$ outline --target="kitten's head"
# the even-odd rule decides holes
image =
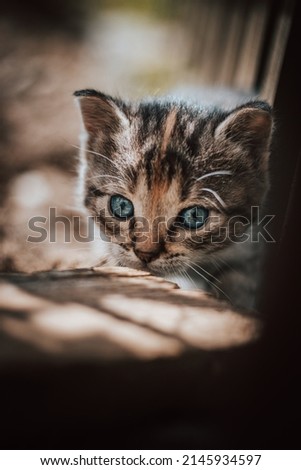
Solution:
[[[158,274],[185,270],[191,263],[209,260],[215,252],[243,239],[243,235],[251,221],[251,206],[259,205],[267,188],[267,168],[272,119],[270,105],[260,101],[249,102],[230,111],[217,109],[207,110],[174,101],[152,100],[136,103],[128,103],[93,90],[76,91],[81,111],[84,130],[82,146],[81,183],[85,204],[89,211],[96,219],[102,233],[102,238],[106,238],[112,263],[151,271]]]

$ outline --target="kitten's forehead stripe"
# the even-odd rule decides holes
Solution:
[[[175,125],[177,117],[177,110],[174,108],[168,115],[166,119],[165,128],[165,129],[162,140],[161,149],[161,158],[165,153]]]

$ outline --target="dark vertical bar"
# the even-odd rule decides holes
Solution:
[[[301,94],[300,90],[301,74],[298,66],[301,40],[301,28],[300,5],[294,10],[292,25],[276,93],[274,107],[276,124],[276,128],[270,165],[271,188],[268,196],[267,207],[268,213],[276,216],[269,225],[269,229],[277,242],[269,246],[266,268],[266,280],[262,294],[261,304],[262,310],[268,313],[279,309],[279,302],[285,291],[275,292],[276,283],[288,287],[289,273],[284,274],[282,266],[286,263],[286,250],[291,249],[287,244],[287,238],[298,231],[297,221],[298,213],[291,214],[291,208],[295,203],[300,182],[296,180],[298,163],[300,158],[301,146],[300,132],[301,128],[300,112],[301,108]],[[297,255],[298,243],[295,248]]]
[[[267,0],[269,11],[267,23],[261,53],[256,81],[254,85],[256,89],[260,90],[261,89],[265,74],[267,61],[270,53],[273,46],[273,42],[276,24],[277,24],[277,19],[283,7],[283,0]]]
[[[271,187],[268,203],[268,212],[276,215],[269,228],[276,241],[269,249],[265,270],[264,282],[259,307],[267,319],[267,326],[260,351],[262,363],[258,369],[257,395],[261,400],[258,410],[258,421],[270,435],[276,443],[282,433],[281,448],[295,448],[300,437],[293,430],[299,426],[300,412],[301,381],[300,373],[301,301],[301,278],[300,274],[301,264],[300,248],[301,242],[301,235],[299,219],[300,209],[301,167],[300,163],[301,153],[301,95],[300,90],[301,74],[298,68],[301,38],[300,3],[295,9],[283,64],[280,74],[274,105],[276,117],[276,136],[273,148],[271,163]]]

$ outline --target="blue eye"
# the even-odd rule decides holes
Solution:
[[[201,227],[205,224],[206,219],[208,218],[209,212],[206,208],[200,206],[196,206],[194,207],[188,208],[181,211],[179,215],[179,221],[186,227],[190,229],[197,229]]]
[[[112,213],[116,218],[121,219],[126,219],[132,217],[134,213],[134,207],[131,201],[124,197],[119,195],[115,195],[111,197],[110,202],[110,208]]]

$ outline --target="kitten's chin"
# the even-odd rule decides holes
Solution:
[[[163,268],[158,266],[152,266],[152,263],[144,263],[137,259],[137,261],[135,260],[119,260],[118,263],[121,266],[139,270],[158,276],[164,277],[169,270]],[[172,272],[172,270],[169,271]]]
[[[162,260],[158,259],[153,261],[149,263],[145,263],[139,259],[131,253],[122,253],[116,251],[111,251],[111,258],[115,265],[117,265],[147,272],[156,276],[164,277],[177,273],[181,271],[178,264],[166,263]]]
[[[147,272],[152,273],[152,272],[148,265],[143,263],[138,260],[137,261],[131,260],[130,261],[126,260],[120,260],[119,258],[118,263],[118,265],[122,267],[126,267],[143,271]]]
[[[155,276],[161,277],[165,279],[178,285],[179,288],[185,290],[193,290],[196,288],[196,284],[189,278],[183,276],[182,270],[179,270],[177,266],[152,266],[152,263],[148,264],[143,263],[138,260],[137,261],[133,260],[125,262],[119,260],[119,265],[126,267],[135,269],[150,273]]]

